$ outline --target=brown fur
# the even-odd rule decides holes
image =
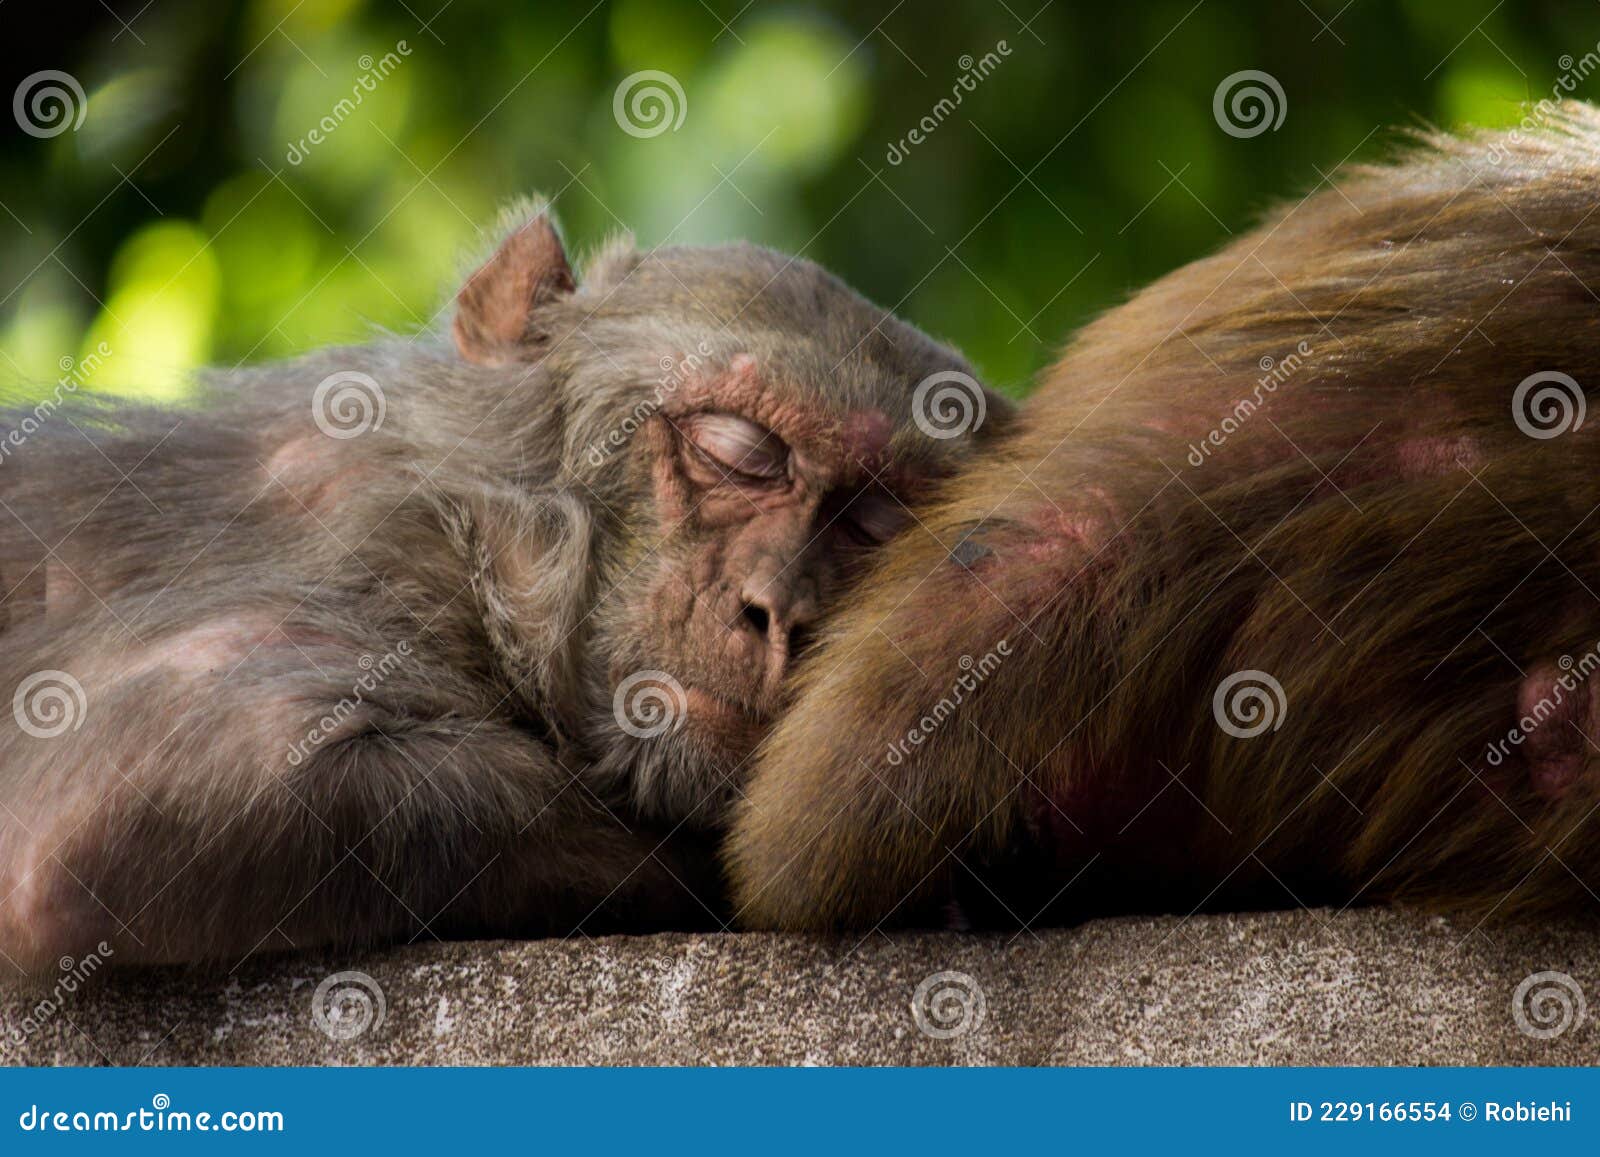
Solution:
[[[119,962],[241,958],[252,951],[414,937],[702,925],[718,919],[714,859],[698,834],[716,823],[783,691],[792,650],[875,544],[857,507],[909,499],[962,460],[974,438],[931,444],[908,423],[914,386],[932,372],[965,368],[958,356],[866,302],[812,264],[749,246],[602,252],[579,284],[546,217],[523,213],[460,293],[450,342],[392,339],[211,379],[197,404],[174,412],[71,397],[36,414],[12,413],[0,481],[0,689],[9,696],[37,672],[65,672],[83,693],[56,701],[71,725],[39,737],[63,718],[39,698],[0,726],[0,953],[27,970],[107,939]],[[612,708],[619,682],[642,669],[664,671],[684,687],[677,726],[653,737],[627,734]],[[703,449],[755,422],[784,440],[775,475],[756,479]],[[337,432],[359,424],[362,392],[372,416],[354,436],[334,436],[313,419],[318,384],[354,371],[381,388],[346,377],[318,411]],[[878,435],[861,455],[861,424]]]
[[[1483,916],[1593,909],[1600,886],[1600,677],[1587,675],[1553,703],[1553,679],[1600,643],[1600,419],[1543,441],[1513,423],[1512,393],[1530,374],[1561,370],[1595,395],[1600,363],[1600,113],[1577,106],[1549,131],[1434,140],[1391,166],[1360,171],[1282,211],[1214,256],[1175,272],[1085,329],[1049,374],[1008,439],[953,481],[953,494],[893,544],[829,630],[797,700],[767,744],[727,847],[740,920],[750,927],[813,928],[938,919],[951,896],[1022,922],[1139,908],[1401,902]],[[1217,725],[1212,696],[1233,673],[1254,670],[1276,677],[1287,701],[1274,729],[1243,739]],[[1004,641],[1010,653],[951,701],[965,668]],[[1533,730],[1494,757],[1495,744],[1543,699]],[[892,754],[925,715],[930,735]]]

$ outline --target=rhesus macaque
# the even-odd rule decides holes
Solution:
[[[966,468],[938,504],[889,547],[830,627],[754,768],[728,844],[738,918],[749,927],[820,928],[918,921],[1055,921],[1111,911],[1394,902],[1482,918],[1594,909],[1600,876],[1600,427],[1584,408],[1600,374],[1600,113],[1579,107],[1543,130],[1435,141],[1390,167],[1362,170],[1288,208],[1214,255],[1168,276],[1082,331],[996,448]]]
[[[527,212],[458,292],[450,339],[389,339],[211,379],[198,402],[179,411],[80,401],[15,415],[0,480],[0,686],[15,708],[0,730],[0,953],[26,970],[109,940],[117,962],[241,958],[254,951],[418,937],[705,925],[717,912],[719,876],[708,832],[720,819],[744,761],[772,717],[807,630],[872,550],[907,518],[903,505],[970,454],[974,436],[932,437],[910,419],[919,382],[970,370],[956,354],[862,299],[815,265],[752,246],[602,250],[578,283],[546,214]],[[984,397],[991,420],[977,437],[1001,426],[1003,400]]]

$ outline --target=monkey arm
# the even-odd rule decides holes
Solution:
[[[1060,714],[1051,700],[1065,676],[1051,670],[1048,685],[1040,685],[1042,643],[1030,633],[1050,626],[1026,624],[972,573],[994,552],[979,524],[993,511],[993,480],[974,472],[967,494],[921,516],[920,527],[896,542],[873,578],[834,620],[814,662],[802,674],[796,701],[764,748],[725,847],[737,921],[756,927],[808,928],[937,922],[940,907],[963,877],[962,863],[998,855],[1019,838],[1029,810],[1047,803],[1027,773],[1046,752],[1039,742],[1012,746],[1016,737],[1045,737],[1027,722],[1041,712]],[[1073,565],[1084,566],[1088,553],[1074,553]]]
[[[9,778],[0,830],[0,950],[29,970],[106,940],[120,961],[236,960],[252,952],[446,935],[563,934],[625,922],[630,928],[713,924],[708,875],[684,843],[628,827],[585,790],[544,745],[502,719],[489,718],[405,654],[370,652],[298,629],[253,640],[245,622],[203,624],[130,665],[106,664],[82,679],[83,700],[65,704],[81,725],[50,738],[8,737],[3,755]]]

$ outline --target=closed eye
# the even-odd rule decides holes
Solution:
[[[703,455],[732,475],[754,479],[769,480],[784,477],[788,469],[789,451],[782,439],[766,428],[735,415],[719,413],[696,414],[685,421],[682,428],[690,441]]]
[[[873,545],[885,542],[911,524],[912,518],[904,506],[887,491],[874,487],[856,495],[842,514],[842,518],[858,537]]]

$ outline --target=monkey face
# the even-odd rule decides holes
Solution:
[[[590,507],[597,530],[587,570],[567,587],[595,590],[595,602],[571,615],[582,641],[587,724],[580,737],[603,782],[618,786],[648,816],[712,826],[735,794],[748,760],[782,704],[812,632],[883,542],[915,522],[910,509],[1003,424],[1008,403],[984,390],[958,354],[879,309],[809,262],[746,245],[602,253],[576,278],[548,221],[541,217],[516,230],[459,296],[454,332],[460,355],[493,375],[488,397],[527,397],[526,424],[512,418],[510,451],[523,469],[555,430],[564,490]]]
[[[902,466],[891,451],[896,423],[875,406],[840,411],[768,377],[753,355],[739,354],[652,418],[641,440],[652,517],[635,531],[636,585],[610,618],[608,684],[625,735],[642,705],[659,709],[666,730],[636,738],[634,782],[663,814],[716,816],[736,789],[745,763],[780,708],[817,623],[881,544],[914,521],[909,506],[930,487],[934,473],[927,462]]]

